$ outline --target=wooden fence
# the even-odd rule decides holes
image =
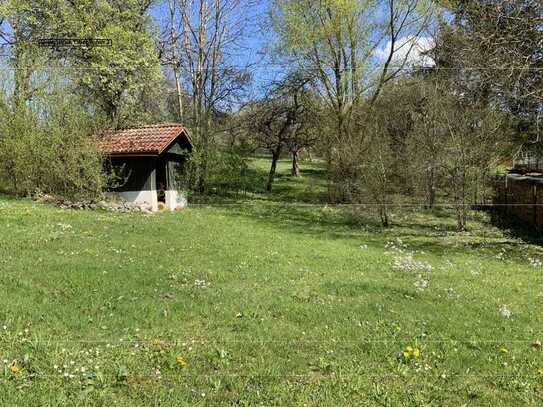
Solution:
[[[493,207],[500,216],[506,221],[510,223],[520,223],[524,228],[539,230],[543,230],[543,178],[537,177],[524,176],[515,174],[508,174],[508,175],[496,178],[493,183],[495,193],[493,201]]]

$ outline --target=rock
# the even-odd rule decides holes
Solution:
[[[151,205],[146,203],[140,204],[123,201],[119,201],[116,197],[109,200],[105,200],[103,199],[97,202],[95,201],[85,200],[73,202],[61,197],[57,197],[46,194],[38,193],[33,196],[34,200],[41,203],[53,204],[62,209],[87,210],[103,210],[111,212],[126,213],[136,213],[151,214],[153,213]]]

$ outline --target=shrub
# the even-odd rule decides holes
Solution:
[[[12,111],[8,108],[3,108],[1,114],[3,119],[0,123],[0,184],[10,193],[27,196],[39,192],[70,197],[93,198],[101,194],[105,181],[101,158],[89,136],[94,131],[90,121],[84,113],[73,110],[68,103],[64,103],[47,112],[46,116],[33,112]]]
[[[187,162],[182,168],[178,178],[178,182],[182,189],[199,193],[208,193],[223,195],[232,192],[238,192],[246,190],[247,186],[245,176],[247,169],[247,165],[243,157],[235,153],[223,151],[216,149],[209,153],[208,163],[205,177],[202,173],[204,171],[201,158],[197,151],[193,152]],[[204,176],[207,184],[204,192],[200,190],[199,180]]]

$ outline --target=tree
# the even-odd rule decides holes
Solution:
[[[407,152],[409,159],[409,164],[407,168],[415,185],[419,191],[422,190],[426,208],[433,208],[437,200],[438,185],[443,177],[443,166],[445,158],[445,138],[446,130],[443,120],[442,111],[439,106],[441,97],[444,93],[440,89],[440,81],[430,78],[424,78],[417,82],[415,89],[419,97],[419,107],[412,106],[410,114],[413,125],[409,132],[407,140]]]
[[[448,6],[454,17],[449,23],[444,25],[438,38],[435,58],[443,76],[448,75],[451,81],[455,81],[458,91],[484,103],[491,104],[497,109],[510,113],[515,117],[518,124],[517,133],[531,132],[535,137],[539,137],[540,131],[539,125],[541,112],[543,108],[543,57],[541,51],[543,40],[543,32],[541,28],[543,21],[543,5],[540,1],[524,0],[497,0],[472,2],[458,1],[448,1]]]
[[[91,101],[95,101],[104,113],[113,127],[122,127],[139,122],[138,117],[134,115],[137,105],[133,102],[138,100],[143,93],[152,91],[162,79],[158,57],[151,32],[150,19],[147,12],[151,4],[149,0],[98,0],[85,0],[76,2],[66,2],[65,12],[62,18],[65,26],[64,35],[84,38],[88,37],[109,39],[112,43],[108,46],[75,49],[70,55],[72,63],[86,69],[76,69],[76,80],[81,91]]]
[[[418,75],[406,75],[389,82],[383,87],[380,97],[372,104],[371,120],[375,114],[380,118],[379,123],[381,130],[382,137],[386,139],[394,158],[390,163],[391,169],[391,181],[400,186],[400,192],[409,195],[413,194],[415,185],[412,181],[414,174],[412,169],[420,164],[420,159],[415,159],[409,150],[414,127],[418,119],[415,115],[424,111],[424,91],[426,80]],[[422,160],[427,157],[419,155]]]
[[[175,75],[179,76],[176,84],[181,116],[192,127],[196,153],[199,157],[199,172],[198,189],[203,193],[206,188],[206,182],[211,151],[215,146],[213,120],[219,111],[228,109],[240,99],[250,78],[248,71],[234,64],[234,53],[240,50],[240,41],[245,34],[245,29],[248,23],[248,12],[252,4],[252,0],[170,0],[169,5],[170,12],[169,21],[170,28],[163,41],[164,53],[164,63],[172,67]],[[182,107],[182,91],[187,93],[191,105],[190,110]]]
[[[26,103],[30,101],[38,89],[32,80],[37,68],[45,62],[43,53],[36,45],[34,40],[47,32],[47,20],[42,19],[43,13],[41,9],[35,9],[29,0],[7,0],[0,4],[0,49],[8,55],[9,59],[8,65],[12,74],[9,79],[12,83],[11,102],[12,108],[21,112],[25,109]]]
[[[457,228],[460,232],[466,229],[468,209],[474,202],[474,191],[479,188],[490,170],[496,166],[500,159],[500,142],[495,135],[501,134],[503,115],[480,103],[473,103],[467,98],[456,95],[439,82],[434,88],[427,91],[424,112],[415,115],[417,124],[413,129],[414,135],[412,139],[413,151],[417,151],[415,158],[421,164],[425,174],[425,180],[433,191],[436,181],[435,177],[440,176],[444,190],[452,200],[457,220]]]
[[[47,77],[47,87],[39,87],[40,91],[33,96],[32,108],[22,110],[14,109],[0,97],[0,170],[0,184],[13,194],[24,196],[32,195],[37,192],[80,198],[96,198],[102,194],[102,188],[106,185],[107,177],[103,170],[102,157],[98,153],[90,135],[95,134],[101,129],[99,124],[82,106],[81,98],[69,88],[61,85],[65,78],[59,75]]]
[[[354,144],[360,144],[363,134],[356,134],[359,129],[357,122],[363,120],[357,115],[362,111],[361,106],[369,95],[370,105],[377,100],[383,86],[402,72],[419,38],[431,20],[432,12],[431,3],[423,0],[396,0],[378,1],[352,0],[275,0],[271,18],[279,38],[278,53],[291,63],[296,64],[314,75],[319,84],[318,89],[330,112],[328,121],[331,127],[326,131],[326,158],[330,174],[336,178],[329,183],[330,196],[332,200],[332,181],[343,183],[347,175],[355,173],[350,167],[357,164],[344,161]],[[382,51],[384,58],[375,58],[378,50]]]
[[[288,149],[292,156],[293,163],[292,172],[297,177],[298,167],[298,155],[301,148],[311,146],[316,140],[313,129],[310,123],[311,101],[307,87],[309,80],[297,74],[292,74],[272,86],[263,100],[251,106],[248,128],[256,140],[257,144],[270,152],[272,157],[266,190],[271,192],[276,170],[277,163],[284,149]]]
[[[7,0],[1,5],[0,14],[4,16],[4,28],[0,33],[5,45],[9,45],[13,73],[13,102],[19,109],[23,108],[35,92],[31,84],[38,66],[43,74],[52,69],[65,72],[66,82],[74,82],[78,93],[86,97],[86,102],[103,112],[113,128],[136,121],[133,102],[138,100],[144,92],[149,91],[161,78],[160,67],[150,29],[150,21],[147,12],[151,2],[147,0],[82,0],[75,2],[63,0],[48,0],[37,2],[33,0]],[[60,38],[78,38],[107,39],[111,43],[98,46],[76,46],[72,47],[56,46],[49,48],[40,45],[43,39]]]
[[[396,157],[392,148],[393,144],[389,134],[384,129],[383,125],[386,121],[386,112],[372,106],[371,108],[372,112],[371,118],[365,123],[363,128],[366,135],[365,140],[366,144],[359,152],[363,152],[359,158],[359,172],[357,178],[361,184],[357,186],[359,193],[356,197],[356,203],[361,203],[367,199],[371,200],[371,204],[375,205],[382,225],[384,227],[388,227],[390,223],[389,207],[392,194],[396,186],[394,182],[394,164]]]

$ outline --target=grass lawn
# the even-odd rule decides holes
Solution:
[[[427,213],[404,210],[395,212],[391,229],[381,229],[370,213],[363,219],[350,215],[350,209],[314,204],[323,193],[325,184],[319,164],[305,165],[301,180],[289,178],[287,161],[281,163],[276,192],[270,198],[251,194],[236,204],[193,205],[182,212],[153,215],[63,210],[29,201],[0,197],[0,405],[198,405],[221,404],[248,405],[540,405],[543,400],[543,352],[538,341],[543,341],[543,285],[542,248],[508,236],[487,223],[485,214],[476,214],[467,233],[454,233],[454,218],[445,210]],[[266,165],[259,159],[251,164],[264,180]],[[279,202],[286,196],[295,197],[289,203]]]

